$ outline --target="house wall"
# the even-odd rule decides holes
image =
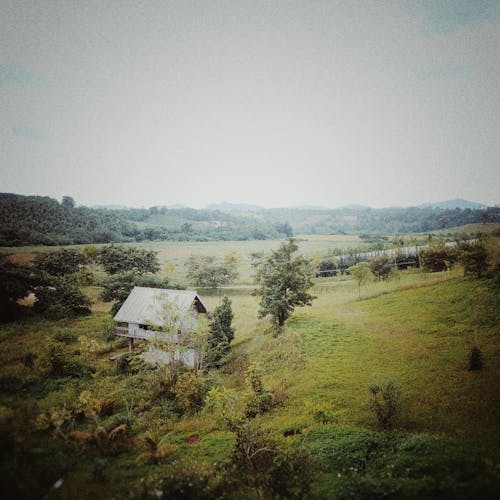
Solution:
[[[152,345],[142,355],[145,361],[154,365],[168,364],[174,360],[181,361],[190,368],[194,368],[198,361],[199,356],[196,350],[192,349],[177,349],[172,352],[167,352],[159,349]]]

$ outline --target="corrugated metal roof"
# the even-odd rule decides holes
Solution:
[[[160,326],[164,326],[167,320],[168,312],[168,305],[172,305],[179,314],[191,312],[194,304],[197,308],[199,312],[207,312],[207,308],[195,291],[149,288],[135,286],[132,291],[115,316],[114,320],[120,322],[133,323]]]

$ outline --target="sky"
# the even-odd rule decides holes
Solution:
[[[221,0],[205,1],[85,0],[0,0],[0,192],[73,197],[79,205],[110,204],[137,206],[183,204],[197,208],[221,201],[268,206],[317,205],[333,207],[356,203],[375,207],[408,206],[460,197],[492,205],[500,202],[500,6],[499,0],[315,0],[301,1]]]

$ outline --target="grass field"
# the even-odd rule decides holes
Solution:
[[[298,437],[317,459],[311,494],[313,498],[361,498],[372,490],[374,497],[397,496],[413,498],[430,496],[472,498],[476,487],[484,499],[498,492],[498,464],[500,460],[500,335],[499,285],[492,280],[464,279],[460,268],[448,272],[427,274],[418,270],[405,271],[389,281],[372,282],[362,287],[360,300],[356,283],[348,277],[316,279],[312,293],[317,297],[311,306],[297,309],[280,335],[275,336],[267,319],[258,319],[258,299],[249,287],[223,290],[232,300],[236,335],[227,368],[210,373],[209,382],[212,387],[226,387],[243,400],[249,394],[244,373],[253,361],[261,364],[264,384],[274,392],[281,404],[257,420],[279,438],[288,429],[300,429]],[[1,471],[5,477],[22,474],[26,492],[46,493],[57,479],[64,476],[64,483],[56,497],[71,497],[71,491],[80,491],[82,499],[100,494],[103,498],[123,496],[145,476],[171,470],[175,463],[190,463],[209,470],[228,457],[235,438],[212,413],[206,411],[173,419],[166,407],[148,407],[150,379],[144,375],[117,376],[109,357],[127,349],[119,342],[106,342],[106,332],[109,327],[109,305],[99,301],[99,289],[90,286],[86,291],[94,301],[92,316],[55,322],[34,319],[0,326],[0,372],[1,394],[0,434],[11,457]],[[50,433],[37,430],[37,417],[45,411],[71,406],[84,389],[97,398],[113,398],[116,414],[134,414],[132,446],[120,454],[98,458],[95,452],[79,450],[77,459]],[[278,245],[275,241],[233,243],[159,243],[151,246],[160,252],[162,262],[174,262],[179,270],[190,253],[222,255],[233,248],[246,258],[254,251],[266,251]],[[51,378],[43,375],[44,348],[56,335],[70,337],[69,347],[77,360],[95,366],[97,372],[89,378]],[[402,393],[396,433],[376,432],[376,420],[369,406],[369,384],[394,381]],[[147,466],[137,464],[144,432],[148,429],[166,437],[177,447],[173,459]],[[476,339],[484,355],[484,369],[476,372],[467,371],[468,352]],[[302,252],[310,255],[330,248],[336,241],[320,238],[300,242]],[[334,424],[317,423],[311,409],[319,405],[331,413]],[[220,302],[220,294],[209,290],[198,290],[210,309]],[[95,339],[99,348],[93,352],[84,352],[81,337]],[[243,263],[241,283],[250,281],[250,273]],[[31,368],[25,363],[29,352],[38,357]],[[102,466],[104,479],[96,479],[96,462]],[[6,425],[13,442],[3,434]],[[392,477],[384,471],[394,466]],[[144,409],[131,411],[142,404]],[[21,473],[20,464],[27,464]]]
[[[222,258],[230,251],[236,251],[240,257],[239,275],[238,284],[247,284],[252,282],[251,254],[257,252],[267,252],[278,247],[282,240],[254,240],[250,241],[221,241],[199,242],[176,242],[160,241],[126,244],[131,246],[156,250],[162,267],[161,273],[166,274],[175,282],[186,284],[184,264],[190,255],[211,255]],[[333,248],[347,248],[361,244],[359,237],[350,235],[341,236],[337,235],[330,236],[318,235],[298,235],[297,240],[301,252],[310,257],[315,255],[322,256],[328,253]],[[32,259],[36,253],[53,251],[57,248],[80,248],[84,245],[76,245],[69,247],[52,247],[48,246],[26,247],[0,247],[0,254],[15,254],[18,261]],[[99,247],[104,245],[95,245]]]

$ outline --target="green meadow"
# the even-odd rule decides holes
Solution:
[[[313,306],[298,308],[278,335],[266,319],[258,319],[258,297],[252,294],[252,287],[229,287],[221,291],[197,290],[211,309],[219,304],[222,292],[232,299],[235,334],[232,350],[225,367],[208,372],[208,387],[227,390],[243,402],[249,395],[246,373],[252,363],[259,363],[264,385],[274,393],[277,405],[254,421],[286,446],[301,446],[311,455],[309,498],[494,498],[498,492],[500,452],[500,388],[499,286],[496,280],[464,278],[460,267],[447,272],[427,273],[417,270],[404,271],[389,280],[372,282],[362,287],[359,300],[357,284],[349,277],[315,279]],[[77,319],[54,321],[30,319],[0,326],[0,353],[2,472],[5,493],[14,492],[18,498],[57,498],[124,497],[149,498],[141,493],[147,478],[175,476],[182,485],[181,469],[190,485],[194,477],[217,476],[218,467],[229,459],[236,437],[213,411],[206,409],[180,415],[155,389],[161,382],[153,371],[121,374],[109,358],[126,350],[125,344],[110,337],[109,305],[100,301],[98,287],[85,288],[94,301],[91,315]],[[239,284],[251,283],[250,253],[275,248],[279,242],[154,243],[146,245],[158,251],[162,264],[173,263],[172,279],[184,282],[183,263],[190,253],[221,255],[233,249],[241,255]],[[84,390],[95,403],[103,429],[115,418],[127,423],[129,436],[123,448],[98,448],[77,439],[95,425],[82,415],[58,435],[43,419],[81,403]],[[391,431],[380,430],[370,404],[370,385],[394,382],[400,393],[396,423]],[[46,376],[47,346],[57,341],[72,367],[57,376]],[[148,431],[163,438],[172,446],[172,453],[146,464],[138,458],[145,453]],[[303,239],[300,250],[311,257],[334,246],[358,244],[357,240]],[[477,343],[485,357],[483,370],[468,371],[468,352]],[[208,498],[220,496],[199,483],[186,497],[173,488],[170,498]],[[265,490],[249,490],[237,495],[228,490],[227,497],[251,498],[266,497]]]

